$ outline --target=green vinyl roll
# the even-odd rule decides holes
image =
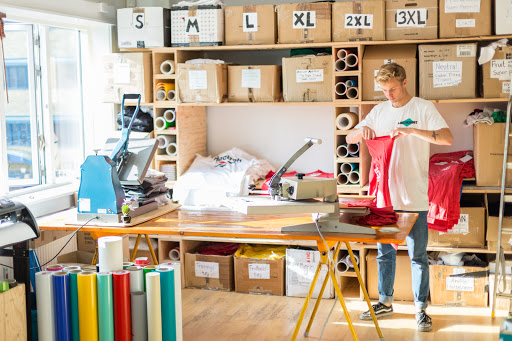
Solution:
[[[157,267],[153,265],[148,265],[143,268],[144,286],[144,291],[146,291],[146,274],[152,272],[156,271],[156,269]]]
[[[98,305],[98,317],[99,337],[99,341],[114,341],[114,322],[113,305],[112,282],[112,274],[109,272],[101,272],[97,274]]]
[[[9,283],[6,281],[0,281],[0,293],[7,292],[5,291],[9,290]]]
[[[72,341],[80,341],[79,324],[78,301],[77,274],[82,272],[82,270],[68,270],[69,275],[70,291],[70,305],[71,317]]]

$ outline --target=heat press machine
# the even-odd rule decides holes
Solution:
[[[28,208],[21,203],[12,201],[5,199],[0,199],[0,256],[9,257],[13,258],[14,277],[18,283],[25,283],[26,305],[27,333],[28,340],[32,340],[32,327],[30,290],[29,241],[37,238],[41,235],[34,217]]]
[[[121,209],[125,196],[122,185],[141,185],[157,149],[157,139],[129,139],[130,132],[139,111],[141,98],[140,94],[125,94],[122,99],[121,108],[123,116],[123,127],[120,139],[111,138],[107,140],[104,147],[99,154],[89,155],[81,166],[81,180],[78,195],[78,203],[77,222],[85,222],[96,217],[102,223],[120,223],[122,214]],[[136,108],[128,126],[124,126],[124,107],[125,99],[132,100],[137,100]],[[136,216],[136,210],[132,216]]]

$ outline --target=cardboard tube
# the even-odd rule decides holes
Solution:
[[[336,118],[336,125],[339,130],[347,130],[351,129],[355,126],[356,126],[359,121],[358,115],[356,113],[348,112],[350,113],[345,113],[339,114]]]
[[[345,60],[347,66],[353,68],[351,67],[355,67],[359,64],[358,63],[359,60],[357,55],[352,53],[348,53]]]
[[[359,166],[357,163],[342,163],[340,167],[340,169],[341,173],[346,174],[348,174],[357,170],[358,170]]]
[[[176,97],[176,93],[175,90],[168,90],[166,96],[166,100],[171,101],[175,101]]]
[[[158,147],[159,149],[163,149],[165,150],[169,144],[170,143],[172,142],[172,137],[168,135],[158,135],[157,137]]]
[[[337,59],[335,63],[335,69],[338,71],[344,71],[348,69],[348,67],[345,61],[346,60],[341,59]]]
[[[178,247],[176,248],[174,248],[169,251],[169,258],[174,261],[176,261],[180,260],[180,251]]]
[[[340,96],[342,96],[346,94],[347,88],[346,84],[343,82],[339,82],[335,84],[335,93]]]
[[[166,148],[166,154],[170,156],[175,156],[177,153],[177,144],[173,142],[171,143],[169,143]]]
[[[165,89],[159,89],[158,91],[157,89],[156,96],[155,94],[157,100],[160,101],[164,101],[166,97],[167,91],[166,93]]]
[[[336,263],[336,269],[338,273],[344,273],[348,271],[349,270],[349,266],[346,262],[345,259],[342,259]]]
[[[337,180],[340,185],[346,185],[348,182],[348,178],[346,174],[340,173],[339,175],[338,173]]]
[[[338,157],[343,158],[348,156],[348,152],[347,145],[345,144],[338,146],[338,147],[336,152]]]
[[[176,118],[176,114],[174,109],[167,109],[169,110],[165,110],[163,114],[163,118],[168,122],[173,123],[171,122],[175,122]]]
[[[358,88],[356,87],[351,87],[347,89],[346,96],[350,99],[357,99],[358,97]]]
[[[345,257],[345,261],[348,266],[348,267],[353,268],[354,266],[354,265],[349,254]],[[356,264],[359,265],[359,256],[357,252],[358,251],[354,251],[354,257],[356,261]]]
[[[160,116],[155,119],[155,126],[157,130],[163,130],[169,128],[171,125],[171,123],[166,121],[163,117]]]
[[[337,54],[338,59],[345,59],[347,56],[349,52],[345,49],[340,49],[338,50],[336,56]]]
[[[173,74],[174,72],[174,62],[171,60],[165,60],[165,61],[161,63],[160,68],[161,73],[164,74]]]
[[[357,157],[359,152],[359,143],[355,143],[357,144],[348,144],[347,148],[350,155],[354,157]]]
[[[360,179],[359,172],[357,171],[353,171],[348,174],[348,179],[351,184],[355,184],[359,183]]]

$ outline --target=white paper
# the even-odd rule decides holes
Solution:
[[[460,214],[459,222],[455,225],[454,225],[452,229],[448,230],[449,235],[450,234],[461,234],[465,235],[469,233],[469,215],[467,214]]]
[[[91,210],[90,199],[88,198],[83,198],[79,199],[79,207],[81,212],[90,212]]]
[[[433,62],[433,88],[456,86],[462,82],[462,61],[448,61],[446,62]]]
[[[261,70],[259,69],[243,69],[242,72],[241,87],[246,88],[261,88]]]
[[[185,28],[185,32],[187,36],[192,36],[199,35],[200,33],[200,22],[199,17],[185,17],[185,21],[186,23]]]
[[[207,71],[205,70],[190,70],[188,71],[189,89],[196,89],[198,90],[203,89],[207,89]]]
[[[461,161],[465,163],[466,162],[467,162],[473,158],[471,155],[465,155],[465,156],[459,159]]]
[[[136,29],[143,29],[145,25],[145,13],[143,12],[132,12],[132,26]]]
[[[474,290],[474,278],[470,277],[447,277],[446,280],[446,290],[453,291],[460,291],[473,292]]]
[[[414,9],[397,9],[396,19],[397,27],[425,27],[427,20],[427,8],[416,8]]]
[[[293,29],[301,29],[316,28],[316,12],[314,11],[293,11],[293,19],[292,17],[293,25]]]
[[[503,82],[502,85],[502,93],[504,93],[509,94],[510,92],[510,82]]]
[[[318,82],[323,82],[324,79],[323,74],[323,69],[305,69],[303,70],[296,70],[296,81],[297,83]]]
[[[346,13],[345,16],[345,28],[348,29],[353,29],[351,28],[360,29],[373,29],[373,14],[360,14]]]
[[[114,63],[113,69],[114,83],[117,84],[129,84],[130,82],[130,68],[129,63]]]
[[[465,271],[466,273],[465,268],[459,267],[454,267],[453,269],[453,273],[454,275],[459,274],[465,273]]]
[[[491,60],[490,78],[497,78],[500,80],[509,80],[511,79],[512,71],[512,59],[497,59],[495,60]]]
[[[476,25],[476,19],[456,19],[456,27],[459,28],[466,28],[475,27]]]
[[[258,31],[258,14],[254,12],[250,12],[252,13],[243,13],[243,32],[254,32]]]
[[[211,262],[195,261],[195,277],[219,278],[219,263],[215,262]]]
[[[249,263],[248,265],[249,275],[249,279],[270,279],[270,264],[253,263]]]
[[[457,45],[457,57],[475,57],[476,55],[476,45],[472,44],[468,45]]]
[[[480,0],[445,0],[445,13],[466,13],[470,12],[473,13],[477,12],[476,13],[480,12]]]

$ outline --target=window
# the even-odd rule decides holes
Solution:
[[[38,185],[68,182],[79,177],[81,164],[84,158],[82,63],[81,38],[82,34],[81,30],[12,22],[7,22],[5,26],[6,36],[4,40],[4,50],[6,66],[6,80],[9,93],[9,102],[5,107],[5,131],[5,136],[0,137],[6,140],[8,179],[1,179],[0,182],[7,180],[9,191]]]

